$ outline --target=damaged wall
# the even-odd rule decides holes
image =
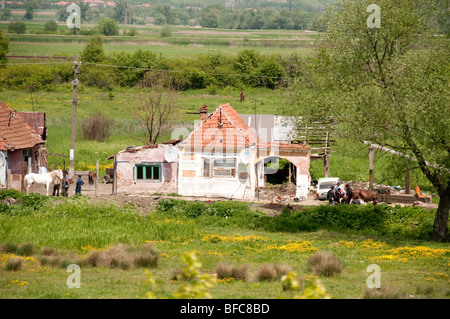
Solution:
[[[140,193],[144,192],[151,193],[177,193],[178,150],[171,145],[159,144],[149,148],[140,148],[136,150],[119,152],[116,156],[117,172],[117,193]],[[177,155],[175,160],[170,163],[166,161],[165,156],[166,152],[169,148],[175,151]],[[159,175],[159,179],[150,179],[147,175],[152,175]],[[137,171],[137,166],[144,167],[145,171]],[[156,166],[160,168],[152,169]]]

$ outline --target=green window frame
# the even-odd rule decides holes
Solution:
[[[162,169],[161,164],[137,164],[134,168],[134,180],[137,181],[161,181],[162,173]]]

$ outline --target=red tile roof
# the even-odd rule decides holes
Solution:
[[[40,135],[35,132],[19,115],[4,103],[0,101],[0,150],[16,150],[30,148],[38,144],[43,144],[45,141],[41,139]]]
[[[243,148],[249,147],[256,144],[260,149],[266,149],[277,148],[282,150],[301,151],[310,150],[309,145],[292,144],[284,143],[266,143],[262,141],[253,129],[251,129],[235,110],[228,104],[221,105],[213,112],[195,129],[189,135],[179,146],[204,152],[219,150],[231,149],[238,153]]]

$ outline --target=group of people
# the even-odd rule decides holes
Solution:
[[[61,180],[57,180],[54,184],[53,189],[53,196],[59,196],[60,190],[61,188],[61,195],[67,197],[68,197],[68,192],[71,181],[69,180],[68,173],[67,171],[63,171],[63,177]],[[75,194],[81,194],[81,187],[84,183],[85,182],[81,179],[81,175],[78,175],[78,178],[76,184]]]
[[[341,188],[340,187],[340,183],[339,181],[336,185],[332,185],[329,190],[327,194],[327,198],[329,202],[329,205],[344,204],[350,204],[351,202],[354,204],[360,205],[361,203],[358,196],[353,196],[353,191],[351,187],[351,184],[347,183],[345,186],[345,191]]]

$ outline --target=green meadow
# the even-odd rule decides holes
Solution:
[[[241,278],[219,276],[210,292],[213,298],[241,299],[290,297],[294,292],[282,290],[281,276],[268,276],[263,270],[275,266],[296,273],[303,289],[319,279],[332,298],[449,298],[449,262],[450,252],[448,244],[431,243],[420,238],[425,236],[418,225],[417,231],[410,227],[419,218],[432,221],[434,212],[416,208],[378,208],[378,212],[385,212],[382,218],[367,219],[363,216],[374,216],[371,208],[354,207],[352,214],[341,211],[342,218],[331,224],[317,222],[314,227],[305,216],[325,213],[328,208],[294,212],[285,211],[278,217],[269,217],[258,211],[258,207],[236,202],[221,202],[206,204],[197,202],[167,201],[159,204],[156,209],[139,209],[132,204],[121,206],[97,203],[84,196],[55,201],[41,196],[28,195],[22,198],[22,203],[2,210],[0,217],[0,298],[145,298],[147,292],[152,291],[157,298],[173,298],[174,291],[187,282],[175,275],[185,266],[180,257],[186,252],[193,252],[202,263],[201,272],[211,274],[221,274],[220,269],[227,265],[241,269]],[[317,252],[334,254],[340,265],[340,271],[330,276],[311,266],[310,257]],[[157,255],[157,261],[146,268],[127,258],[127,253],[150,246]],[[377,264],[381,272],[381,288],[378,294],[367,290],[368,265]],[[81,266],[81,289],[69,289],[66,285],[68,274],[65,269],[70,263]],[[146,269],[151,272],[157,284],[152,287],[146,284]],[[103,253],[110,266],[101,265],[98,256]],[[19,267],[13,269],[8,259],[21,260]],[[304,216],[299,225],[297,216]],[[360,227],[354,227],[356,221]]]

